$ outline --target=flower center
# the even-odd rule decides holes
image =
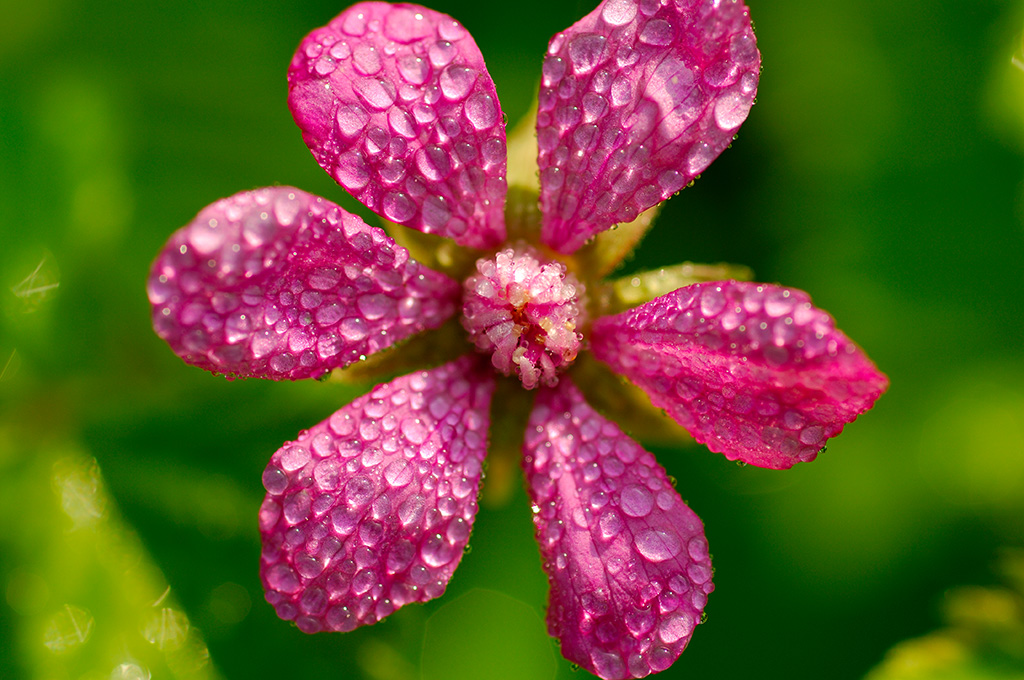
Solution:
[[[542,262],[532,249],[523,246],[500,251],[490,258],[480,258],[476,264],[478,273],[467,278],[464,285],[462,324],[479,350],[491,354],[493,366],[505,375],[517,374],[525,388],[532,389],[539,385],[554,386],[558,381],[558,373],[573,362],[580,348],[584,306],[580,299],[584,291],[583,285],[560,262]]]

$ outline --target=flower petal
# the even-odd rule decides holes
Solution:
[[[415,5],[366,2],[351,6],[327,25],[310,33],[300,45],[289,68],[289,104],[306,143],[319,163],[331,176],[370,209],[388,219],[424,232],[446,236],[465,246],[481,248],[497,246],[504,238],[506,143],[502,114],[492,79],[487,72],[481,53],[469,33],[449,16]]]
[[[534,521],[551,590],[548,617],[549,633],[559,638],[564,656],[606,680],[640,677],[668,668],[686,647],[712,589],[710,559],[701,521],[681,499],[652,455],[586,404],[576,387],[565,377],[555,389],[541,389],[527,429],[524,447],[524,469],[535,512]]]
[[[489,406],[495,383],[473,355],[439,367],[405,376],[376,388],[276,451],[262,478],[268,492],[259,513],[262,539],[261,575],[267,598],[282,619],[293,620],[303,632],[345,631],[378,621],[404,605],[440,597],[464,553],[475,516],[481,468],[486,449]]]
[[[642,211],[671,196],[702,172],[730,143],[753,103],[759,75],[760,59],[746,6],[738,0],[680,0],[659,3],[646,0],[604,0],[593,12],[551,40],[543,69],[537,124],[544,242],[563,253],[572,253],[595,234],[619,222],[632,221]]]
[[[646,391],[654,405],[659,406],[711,450],[764,468],[786,469],[798,462],[813,460],[828,438],[838,435],[844,426],[871,407],[889,383],[864,353],[837,328],[829,314],[812,306],[809,296],[801,291],[768,284],[729,281],[697,284],[680,289],[621,314],[601,318],[592,325],[591,346],[596,356]]]
[[[208,206],[188,225],[174,233],[153,264],[147,286],[156,331],[186,363],[233,376],[290,379],[316,377],[336,367],[347,365],[424,329],[438,327],[455,312],[461,291],[457,283],[413,260],[383,232],[328,201],[290,187],[271,187],[234,195]]]

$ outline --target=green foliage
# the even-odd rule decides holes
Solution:
[[[998,567],[1005,585],[988,587],[973,586],[956,588],[946,593],[942,608],[945,627],[925,636],[900,643],[887,654],[882,664],[867,675],[865,680],[1005,680],[1020,678],[1024,670],[1024,550],[1010,550],[1003,554]]]
[[[30,440],[18,442],[15,457],[4,461],[2,468],[5,483],[0,510],[6,600],[16,632],[11,648],[17,656],[3,661],[35,678],[185,678],[202,680],[218,678],[201,633],[193,627],[164,578],[132,529],[126,526],[108,493],[96,461],[72,445],[33,447]]]

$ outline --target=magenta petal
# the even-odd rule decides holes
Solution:
[[[289,68],[289,104],[306,143],[322,167],[365,206],[389,220],[428,233],[450,237],[463,246],[482,248],[496,246],[505,239],[506,143],[502,114],[494,85],[472,36],[451,17],[417,5],[365,2],[351,6],[327,25],[310,33],[300,45]]]
[[[623,313],[595,321],[590,339],[594,354],[646,391],[654,405],[662,408],[710,450],[762,467],[783,469],[815,457],[828,438],[838,435],[845,425],[870,408],[888,385],[888,380],[853,342],[837,329],[829,314],[812,306],[809,296],[802,291],[766,284],[730,281],[703,283],[682,288]]]
[[[282,619],[294,620],[303,632],[344,631],[380,620],[405,604],[429,600],[442,595],[467,545],[475,514],[482,462],[486,453],[489,406],[495,383],[488,372],[478,370],[479,358],[468,356],[437,368],[400,377],[351,403],[276,451],[262,477],[267,493],[259,514],[262,539],[261,575],[267,598]]]
[[[289,187],[273,187],[237,194],[204,208],[192,222],[172,235],[152,266],[148,286],[155,330],[186,363],[233,376],[295,379],[319,376],[332,368],[344,366],[422,330],[437,327],[453,314],[461,292],[457,283],[409,258],[408,253],[383,232],[326,200]]]
[[[577,388],[565,377],[555,389],[541,389],[527,428],[524,446],[525,475],[534,507],[537,536],[551,588],[548,616],[549,632],[561,641],[562,655],[606,680],[641,677],[670,667],[686,646],[713,589],[710,559],[701,521],[681,499],[652,455],[586,404]]]
[[[551,40],[544,64],[537,122],[544,242],[563,253],[572,253],[593,235],[618,223],[634,220],[640,212],[671,196],[698,175],[727,147],[752,106],[758,82],[760,59],[746,6],[737,0],[678,0],[660,3],[644,0],[605,0],[591,13]]]

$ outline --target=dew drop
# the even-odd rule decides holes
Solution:
[[[594,92],[589,92],[584,95],[582,100],[583,116],[584,122],[590,123],[595,121],[604,116],[607,112],[609,107],[607,99],[603,96]]]
[[[646,517],[651,511],[654,504],[654,498],[652,494],[646,487],[636,484],[632,484],[623,489],[620,498],[620,505],[623,512],[629,516],[634,517]]]
[[[693,144],[687,153],[686,160],[688,175],[695,176],[699,174],[710,165],[714,155],[714,149],[706,142],[700,141]]]
[[[568,55],[575,73],[582,74],[588,73],[594,69],[603,57],[606,43],[606,39],[604,35],[590,33],[577,36],[571,40],[568,46]]]
[[[426,21],[423,13],[412,7],[402,7],[390,6],[384,19],[383,32],[388,38],[404,44],[408,44],[427,37],[433,31],[430,22]]]
[[[421,546],[420,555],[423,560],[428,566],[435,567],[441,567],[449,563],[457,553],[446,541],[440,534],[433,534],[428,537]]]
[[[649,529],[639,534],[634,538],[634,542],[639,552],[652,562],[663,562],[677,555],[682,547],[679,539],[675,534],[663,529]]]
[[[439,181],[444,179],[451,173],[451,161],[446,151],[440,147],[435,145],[431,145],[419,150],[416,155],[416,159],[417,167],[426,179],[432,181]]]
[[[343,41],[340,41],[331,46],[329,53],[331,57],[337,60],[343,60],[348,58],[351,54],[351,50],[347,42]]]
[[[612,510],[608,510],[599,517],[599,526],[603,538],[608,539],[618,534],[623,528],[623,524],[619,514]]]
[[[398,68],[400,76],[409,84],[417,85],[421,85],[426,81],[429,76],[430,70],[430,65],[427,61],[420,57],[411,54],[401,57],[398,61]]]
[[[338,129],[342,136],[348,138],[353,138],[359,134],[365,127],[370,118],[363,108],[355,104],[343,104],[339,106],[335,116]]]
[[[425,199],[422,210],[422,219],[425,226],[434,230],[438,230],[446,226],[450,218],[451,213],[444,197],[432,194]]]
[[[400,224],[412,219],[416,212],[416,205],[406,194],[399,192],[391,192],[384,196],[383,203],[383,210],[386,217],[392,221]]]
[[[313,473],[314,479],[317,485],[321,490],[326,491],[336,490],[340,485],[341,464],[336,458],[328,458],[318,463],[314,469]]]
[[[288,565],[278,563],[266,571],[267,584],[273,589],[284,593],[294,593],[300,588],[300,582],[296,574]]]
[[[620,26],[629,23],[636,16],[637,10],[636,0],[608,0],[604,5],[601,16],[604,21],[613,26]]]
[[[372,108],[380,110],[384,110],[393,104],[395,100],[395,87],[388,81],[370,78],[357,80],[354,86],[355,91],[362,101]]]
[[[403,458],[395,460],[386,467],[384,471],[384,477],[386,482],[393,488],[400,488],[405,486],[411,482],[413,475],[413,470],[411,464]]]
[[[715,104],[714,113],[716,123],[722,130],[727,131],[737,128],[748,116],[752,103],[752,98],[741,91],[735,90],[720,97]]]
[[[456,49],[452,43],[448,41],[439,41],[428,47],[428,56],[432,64],[436,67],[442,67],[450,63],[456,54]]]
[[[565,62],[562,58],[552,55],[545,57],[542,68],[542,73],[546,87],[552,87],[560,81],[564,75],[566,68]]]
[[[710,286],[705,289],[701,296],[701,311],[704,316],[708,318],[716,316],[725,308],[726,302],[725,296],[720,286]]]
[[[498,117],[498,110],[493,98],[488,94],[483,92],[479,92],[469,97],[466,103],[464,111],[466,117],[477,130],[483,130],[491,128],[496,124]]]
[[[427,438],[429,434],[429,430],[420,418],[412,417],[408,417],[401,422],[401,431],[403,435],[410,443],[417,444],[422,444]]]
[[[352,55],[353,61],[353,65],[356,71],[363,75],[368,76],[377,74],[382,69],[382,63],[379,52],[374,46],[364,43],[359,43],[354,49]]]
[[[394,301],[390,298],[382,294],[364,294],[357,299],[357,306],[361,315],[368,320],[376,320],[388,316],[392,316],[394,311]],[[342,332],[347,337],[345,325],[343,323]]]
[[[663,47],[672,43],[673,37],[673,29],[669,22],[662,19],[653,19],[646,24],[640,34],[640,41],[646,44]]]
[[[393,574],[397,573],[407,568],[412,561],[415,555],[415,546],[409,541],[405,539],[398,540],[389,552],[386,559],[386,565],[389,572]]]
[[[381,522],[374,520],[369,520],[361,524],[358,531],[359,538],[362,543],[367,546],[374,546],[380,541],[384,534],[384,527]]]
[[[347,189],[351,191],[359,191],[369,182],[370,174],[369,169],[363,156],[357,152],[350,152],[339,156],[334,173],[335,179]]]
[[[446,98],[452,101],[460,101],[466,97],[476,81],[477,75],[476,71],[467,67],[461,66],[450,66],[443,71],[440,77],[439,82],[442,92]]]
[[[711,576],[710,568],[706,565],[702,563],[692,563],[687,569],[687,575],[694,584],[700,585],[708,581]]]
[[[398,107],[394,107],[388,111],[388,122],[391,129],[397,134],[407,139],[415,139],[416,133],[412,119],[406,111]]]
[[[665,644],[672,644],[692,633],[694,627],[694,623],[693,619],[690,615],[682,613],[676,613],[665,619],[659,627],[658,636]]]
[[[708,545],[705,539],[701,537],[695,537],[688,542],[687,549],[689,555],[694,561],[701,562],[708,559]],[[677,591],[678,592],[686,592],[684,591]]]
[[[354,12],[350,11],[343,20],[342,25],[342,29],[346,34],[357,37],[363,35],[366,31],[367,20],[364,12]]]
[[[375,490],[375,486],[372,480],[365,476],[360,475],[350,479],[346,485],[345,493],[347,502],[353,506],[360,507],[368,504]]]
[[[309,450],[304,447],[290,447],[281,453],[281,465],[287,472],[294,472],[309,462]]]
[[[631,100],[632,94],[632,84],[628,77],[623,74],[619,74],[613,81],[610,89],[612,105],[617,107],[625,105]]]

